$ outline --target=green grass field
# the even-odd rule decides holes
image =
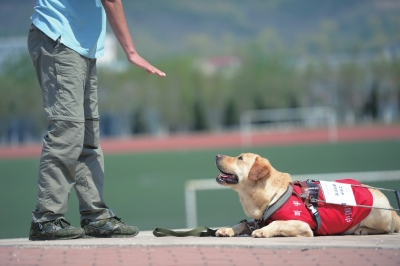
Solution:
[[[123,221],[137,226],[142,230],[151,230],[156,227],[177,228],[186,228],[185,213],[184,182],[191,179],[214,179],[218,173],[213,159],[217,153],[235,156],[242,152],[251,151],[269,159],[277,170],[294,174],[327,173],[390,170],[400,170],[400,140],[387,141],[287,146],[271,147],[261,147],[245,149],[238,148],[211,150],[111,155],[107,155],[105,159],[106,166],[105,197],[107,203]],[[1,217],[0,222],[0,238],[28,237],[31,218],[31,212],[36,205],[38,158],[34,159],[12,159],[0,161],[0,173],[1,177],[0,196]],[[237,194],[232,190],[213,190],[197,192],[198,215],[199,225],[214,227],[235,224],[246,217],[241,207]],[[66,217],[74,226],[79,226],[78,200],[73,191],[69,201],[69,210]],[[368,183],[375,186],[400,189],[400,176],[399,181]],[[385,193],[396,208],[394,193]]]

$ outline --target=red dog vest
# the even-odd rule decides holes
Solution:
[[[321,226],[319,230],[313,233],[316,235],[335,235],[343,233],[355,226],[368,216],[371,210],[370,208],[357,207],[353,206],[345,206],[318,202],[318,209],[321,219]],[[268,219],[267,224],[268,224],[276,220],[299,220],[308,224],[313,231],[318,227],[310,211],[305,205],[299,196],[302,192],[301,186],[295,184],[290,199]],[[372,206],[373,202],[373,198],[371,192],[366,188],[352,186],[357,206],[360,205]],[[336,180],[335,182],[358,185],[361,183],[351,179],[344,179],[342,180]],[[320,188],[319,196],[319,200],[324,200],[324,196]],[[320,184],[318,181],[314,183]]]

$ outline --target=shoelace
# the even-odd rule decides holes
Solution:
[[[63,219],[57,219],[53,222],[52,226],[54,230],[56,229],[56,225],[60,225],[60,227],[64,229],[70,226],[70,223],[66,221]],[[43,229],[43,227],[42,223],[38,223],[39,228],[42,229]]]
[[[70,223],[66,221],[63,219],[57,219],[56,221],[55,219],[54,225],[60,225],[60,227],[64,229],[70,226]]]
[[[125,223],[121,221],[122,219],[118,217],[114,216],[116,217],[111,217],[110,220],[111,222],[114,218],[114,220],[117,220],[116,224],[121,224],[125,226],[127,225]]]

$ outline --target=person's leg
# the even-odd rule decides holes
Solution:
[[[75,182],[75,165],[83,145],[78,141],[83,137],[82,123],[61,120],[57,121],[50,120],[47,133],[43,140],[42,152],[40,162],[38,183],[39,187],[38,198],[38,202],[36,208],[33,212],[33,220],[36,222],[42,222],[55,220],[60,218],[64,219],[64,216],[67,211],[68,200],[70,192]],[[78,142],[68,141],[72,134]]]
[[[88,70],[88,76],[85,89],[84,102],[85,126],[84,144],[76,169],[76,182],[75,187],[80,203],[81,225],[85,230],[86,235],[97,237],[131,237],[137,235],[139,231],[137,227],[133,226],[129,226],[122,222],[105,204],[103,195],[104,175],[104,160],[102,151],[99,142],[99,121],[98,108],[97,85],[96,60],[89,60]]]
[[[82,228],[73,228],[64,220],[70,192],[75,183],[75,170],[78,158],[82,151],[85,128],[83,110],[83,87],[85,74],[85,60],[79,55],[68,49],[57,41],[53,41],[33,25],[29,31],[28,47],[37,75],[40,86],[42,90],[43,104],[49,123],[46,136],[44,137],[38,177],[38,192],[36,209],[32,213],[33,221],[31,225],[30,239],[34,240],[55,239],[67,239],[84,236]]]
[[[104,161],[103,154],[99,142],[99,122],[98,107],[97,84],[96,61],[91,59],[88,62],[88,70],[84,96],[84,106],[85,128],[83,148],[78,160],[76,171],[76,180],[75,187],[79,201],[79,210],[81,214],[81,221],[84,219],[97,220],[115,217],[114,213],[106,206],[103,195],[104,177]]]

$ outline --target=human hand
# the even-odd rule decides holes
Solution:
[[[123,6],[121,0],[101,0],[106,13],[108,21],[116,36],[122,48],[126,54],[128,61],[132,64],[144,69],[151,74],[156,74],[159,76],[164,77],[167,75],[153,66],[149,63],[136,52],[133,42],[130,35],[124,14]]]
[[[138,54],[136,53],[134,54],[133,54],[128,57],[128,61],[132,64],[145,70],[150,74],[156,74],[161,77],[165,77],[166,75],[166,74],[153,66]]]

